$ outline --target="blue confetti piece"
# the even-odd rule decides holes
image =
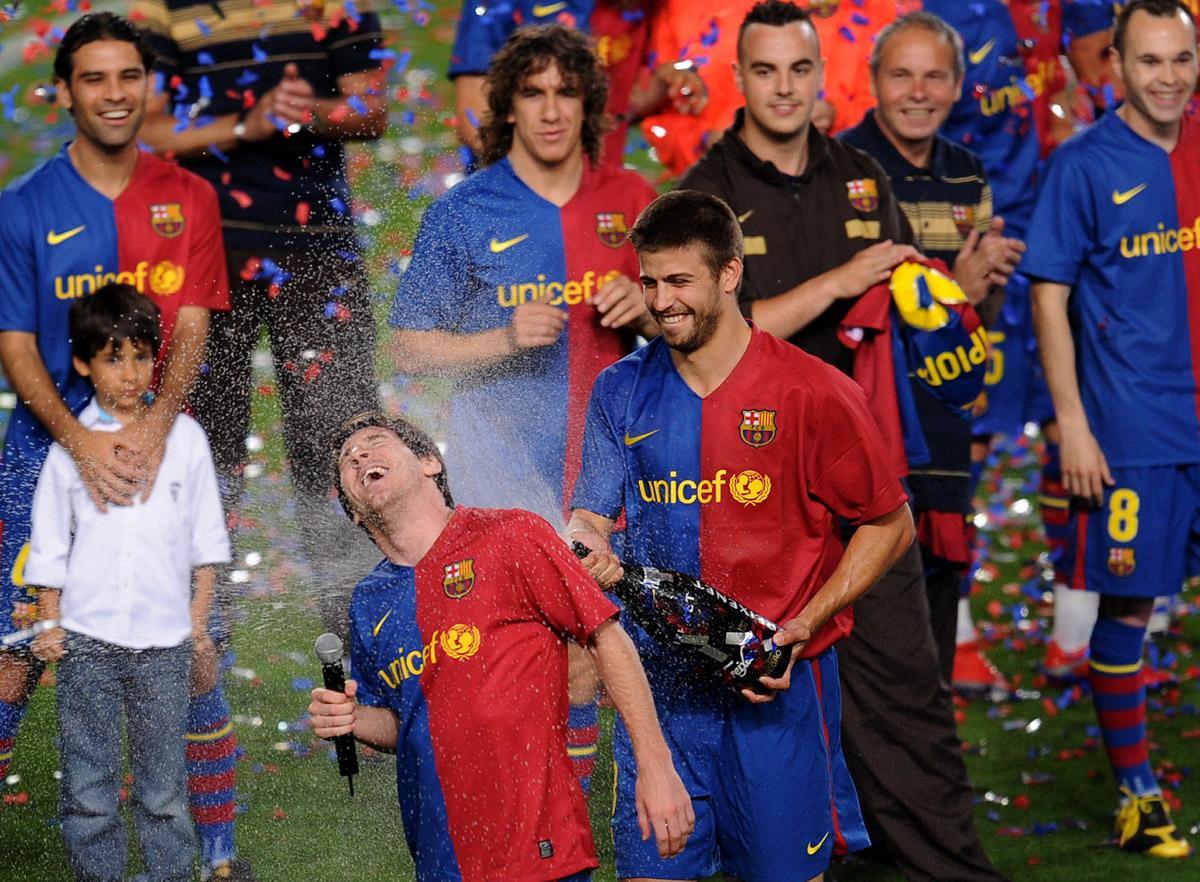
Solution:
[[[395,50],[385,49],[373,49],[368,53],[368,57],[373,60],[381,61],[387,59],[393,59],[397,58]]]
[[[154,71],[154,88],[155,92],[160,93],[165,92],[167,87],[167,79],[165,74],[161,71]]]
[[[861,26],[865,26],[870,23],[870,19],[860,13],[852,13],[851,18],[852,23]]]
[[[479,121],[475,113],[471,108],[467,108],[466,113],[468,120],[472,126],[477,127],[479,126]]]
[[[642,21],[645,17],[645,11],[641,9],[630,9],[622,12],[622,19],[629,23],[636,23]]]
[[[415,122],[415,112],[411,111],[406,111],[401,114],[402,122],[406,125],[413,125]]]
[[[198,83],[199,94],[203,98],[209,99],[211,100],[213,93],[209,78],[206,75],[201,77]]]
[[[202,65],[214,65],[214,60],[210,52],[199,52],[197,55],[198,62]]]
[[[189,94],[189,88],[181,81],[175,91],[174,98],[174,102],[178,104],[186,101]]]
[[[211,28],[200,19],[195,19],[194,22],[202,35],[207,38],[211,36],[212,34]]]
[[[235,82],[239,87],[246,87],[258,81],[259,75],[249,69],[244,69]]]
[[[358,10],[356,4],[351,0],[345,0],[343,7],[346,17],[357,24],[361,19],[361,15]]]
[[[361,255],[351,251],[343,250],[338,250],[337,255],[350,263],[360,263],[363,259]]]
[[[210,153],[224,164],[229,164],[230,160],[228,155],[223,152],[214,144],[210,144],[208,148]]]
[[[343,215],[346,213],[346,203],[339,197],[334,196],[328,200],[330,205],[338,214]]]
[[[347,105],[358,115],[365,115],[369,112],[369,108],[360,96],[356,95],[351,95],[347,100]]]
[[[399,261],[393,257],[387,263],[387,271],[398,278],[403,274]]]
[[[252,57],[256,63],[265,63],[269,57],[268,53],[260,46],[255,42],[252,46]]]
[[[404,71],[410,63],[412,56],[411,51],[406,49],[401,51],[397,58],[395,66],[395,72],[400,73]]]
[[[314,686],[314,682],[312,678],[304,677],[298,677],[293,679],[292,684],[293,689],[300,691],[306,691],[311,690]]]
[[[850,42],[856,42],[856,39],[853,33],[845,26],[840,26],[838,29],[838,34],[844,39]]]
[[[324,145],[318,144],[313,147],[311,152],[312,156],[318,158],[322,158],[325,156],[326,152]]]
[[[326,319],[331,319],[337,314],[337,303],[330,302],[325,304],[323,314]]]
[[[16,106],[16,97],[19,89],[19,85],[14,85],[9,92],[0,94],[0,103],[2,103],[4,108],[3,115],[5,119],[13,120],[15,116]]]
[[[701,45],[706,48],[710,48],[716,44],[719,38],[720,31],[716,19],[710,20],[710,27],[708,31],[700,37]]]
[[[344,286],[337,286],[329,293],[335,298],[340,298],[344,296],[347,292],[347,288]]]

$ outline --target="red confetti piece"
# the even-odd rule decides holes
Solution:
[[[272,811],[272,815],[275,820],[282,820],[286,818],[286,814],[284,810],[279,806],[275,806]]]
[[[349,106],[345,103],[339,103],[328,115],[328,121],[332,123],[337,124],[346,119],[350,112]]]
[[[229,190],[230,197],[243,209],[249,208],[253,203],[253,199],[249,195],[242,191],[234,189]]]
[[[1013,798],[1013,805],[1017,808],[1024,810],[1027,810],[1030,806],[1030,800],[1028,794],[1020,794]]]
[[[283,181],[292,181],[292,175],[288,172],[278,166],[273,166],[273,172],[274,176]]]
[[[1042,698],[1042,705],[1043,709],[1047,715],[1052,717],[1058,715],[1059,711],[1054,701],[1049,698]]]
[[[251,281],[258,273],[261,267],[261,259],[257,257],[250,257],[240,272],[240,276],[243,281]]]
[[[227,186],[231,183],[232,177],[230,172],[226,171],[227,172],[223,172],[220,178],[222,185]]]
[[[303,374],[303,378],[306,383],[309,383],[316,379],[319,375],[321,370],[321,366],[318,362],[314,361],[308,365]]]
[[[325,40],[327,33],[326,28],[319,23],[315,22],[310,25],[310,30],[315,41],[320,42]]]
[[[1030,855],[1026,860],[1026,864],[1031,867],[1040,866],[1041,860],[1037,855]]]
[[[272,397],[276,394],[276,389],[273,385],[267,384],[258,386],[257,390],[257,394],[263,397]]]
[[[310,213],[310,207],[309,203],[302,201],[296,204],[295,217],[297,223],[302,226],[306,226],[308,222]]]

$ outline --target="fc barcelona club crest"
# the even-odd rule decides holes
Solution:
[[[875,179],[871,178],[857,179],[846,182],[850,202],[855,209],[862,212],[873,212],[878,206],[878,192]]]
[[[759,448],[765,446],[774,440],[776,432],[775,419],[777,411],[769,410],[743,410],[741,423],[739,429],[741,440],[752,447]]]
[[[969,235],[971,230],[975,228],[975,211],[974,206],[962,205],[952,205],[951,208],[953,220],[961,237],[965,240]]]
[[[446,565],[444,569],[443,588],[446,595],[452,599],[461,599],[471,592],[474,584],[474,559],[466,559],[461,561]]]
[[[628,230],[623,212],[603,212],[597,214],[597,233],[601,241],[608,246],[614,248],[619,248],[626,242]]]
[[[840,4],[840,0],[809,0],[808,4],[808,10],[813,17],[822,18],[828,18],[834,15],[837,11]]]
[[[151,225],[155,233],[165,238],[176,238],[183,232],[185,221],[180,203],[166,203],[150,205]]]
[[[1134,548],[1109,548],[1108,555],[1108,568],[1112,574],[1118,577],[1123,577],[1132,574],[1136,565]]]

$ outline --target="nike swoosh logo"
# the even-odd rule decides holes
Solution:
[[[49,245],[54,246],[59,244],[69,239],[82,232],[87,228],[84,224],[77,227],[58,234],[51,230],[47,234],[46,240]]]
[[[376,637],[386,621],[390,616],[392,612],[390,609],[378,622],[372,629],[372,636]]]
[[[631,437],[627,432],[625,435],[624,442],[627,447],[631,447],[646,439],[660,431],[659,428],[646,433]]]
[[[490,243],[490,249],[492,253],[500,253],[523,241],[528,238],[529,234],[523,234],[519,236],[505,241],[499,241],[493,237]]]
[[[1123,192],[1114,190],[1112,194],[1112,200],[1114,204],[1119,206],[1124,204],[1142,192],[1147,186],[1146,182]]]
[[[973,64],[978,64],[982,62],[993,49],[996,41],[992,39],[979,48],[968,53],[969,61]]]
[[[743,223],[754,213],[754,209],[751,209],[741,215],[737,216],[738,223]]]
[[[545,5],[535,4],[532,9],[533,16],[539,18],[549,16],[566,8],[568,4],[564,1]]]
[[[821,848],[830,835],[828,831],[816,845],[811,844],[811,843],[806,846],[808,855],[815,855]]]

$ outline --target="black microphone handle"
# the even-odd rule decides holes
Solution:
[[[353,776],[359,773],[359,769],[355,741],[352,734],[343,734],[333,738],[338,766],[339,774],[348,778],[351,796],[353,794]],[[340,661],[321,664],[324,687],[334,692],[345,693],[345,680],[343,667]]]

